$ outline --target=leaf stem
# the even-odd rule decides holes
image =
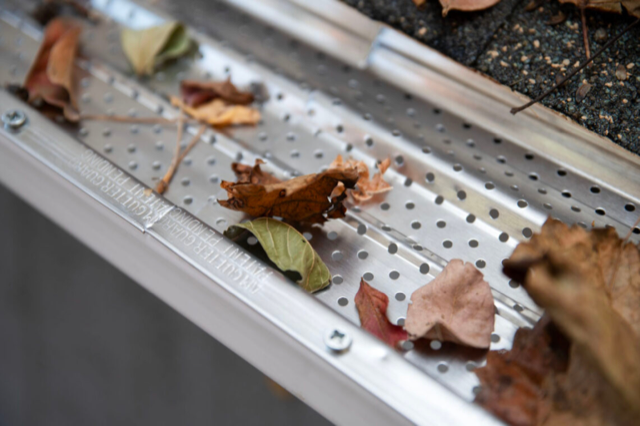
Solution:
[[[82,120],[109,121],[140,124],[173,124],[177,122],[179,118],[150,117],[135,117],[100,114],[84,114],[79,118]],[[199,123],[199,120],[191,119],[185,119],[184,123]]]
[[[525,104],[519,107],[515,107],[510,110],[511,114],[515,114],[539,102],[562,85],[568,80],[574,76],[584,68],[613,44],[621,38],[621,36],[625,34],[640,22],[640,18],[638,18],[605,44],[592,56],[585,61],[580,66],[570,73],[541,95]]]
[[[179,156],[180,156],[180,146],[182,138],[184,124],[183,119],[184,119],[182,106],[180,107],[178,119],[177,138],[176,145],[173,158],[171,163],[166,173],[162,179],[157,183],[156,190],[159,194],[163,194],[166,190],[177,168]]]
[[[177,152],[174,155],[174,160],[171,164],[167,172],[163,178],[158,184],[155,190],[160,194],[164,193],[168,188],[170,182],[177,169],[179,164],[181,164],[185,157],[201,138],[207,127],[206,125],[201,125],[198,131],[187,146],[181,153]],[[180,145],[179,142],[177,145],[178,149]],[[177,160],[175,160],[175,155],[177,155]]]

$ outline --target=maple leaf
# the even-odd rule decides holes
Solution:
[[[251,104],[254,100],[254,95],[250,92],[245,92],[238,90],[234,84],[228,79],[222,82],[201,82],[193,80],[182,80],[180,86],[181,96],[185,104],[191,107],[196,107],[209,102],[215,99],[221,99],[231,104],[238,105],[246,105]]]
[[[76,83],[74,79],[74,61],[77,51],[81,27],[73,21],[66,19],[58,18],[51,21],[45,29],[44,35],[38,51],[22,86],[28,91],[28,102],[35,105],[39,105],[45,115],[53,116],[62,111],[68,121],[75,122],[79,120],[76,92]]]
[[[483,278],[483,274],[472,265],[459,259],[453,259],[433,281],[417,290],[412,295],[405,323],[405,327],[412,341],[421,338],[434,339],[451,342],[477,348],[488,348],[491,342],[490,338],[494,327],[495,315],[494,301],[488,284]]]
[[[370,178],[369,170],[364,161],[350,159],[345,162],[342,156],[338,155],[334,161],[329,166],[330,169],[335,168],[341,169],[348,168],[355,168],[359,176],[356,189],[349,190],[348,193],[355,203],[367,201],[377,194],[386,192],[392,189],[391,185],[384,181],[382,177],[390,165],[390,159],[388,158],[381,162],[378,166],[379,172]]]
[[[346,196],[343,191],[337,194],[333,191],[340,183],[345,188],[353,188],[358,178],[356,169],[331,169],[318,174],[311,174],[294,178],[284,182],[263,184],[222,182],[220,186],[228,192],[228,200],[219,200],[219,205],[233,210],[242,211],[252,216],[257,217],[265,216],[270,217],[276,216],[291,221],[314,223],[323,223],[329,218],[338,218],[343,217],[346,210],[342,202]]]
[[[492,358],[488,358],[487,371],[477,370],[483,386],[487,383],[487,391],[482,391],[477,401],[508,422],[518,424],[559,424],[620,425],[633,424],[640,414],[640,372],[637,365],[640,355],[640,326],[637,308],[640,297],[640,252],[637,246],[620,240],[613,229],[586,231],[576,226],[570,227],[550,218],[539,233],[534,235],[530,241],[519,245],[504,266],[505,274],[521,282],[533,300],[546,310],[548,317],[570,341],[568,369],[563,372],[561,368],[542,371],[534,383],[537,387],[536,408],[526,422],[517,423],[505,407],[509,405],[519,410],[532,405],[532,398],[522,398],[518,403],[508,398],[510,386],[517,379],[503,380],[503,390],[491,385],[496,379],[496,375],[507,374]],[[546,345],[541,343],[521,352],[517,359],[531,358],[531,353]]]
[[[373,288],[363,279],[361,279],[360,287],[354,299],[361,323],[361,327],[374,335],[392,347],[397,348],[400,342],[407,340],[407,333],[402,327],[392,324],[388,319],[386,313],[389,302],[387,295]]]
[[[248,183],[264,185],[267,184],[278,183],[282,181],[271,174],[262,171],[260,165],[266,163],[260,159],[256,159],[254,166],[251,166],[239,163],[232,163],[231,167],[235,174],[237,179],[237,183]]]

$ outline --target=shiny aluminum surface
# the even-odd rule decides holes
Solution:
[[[345,50],[334,55],[309,47],[313,37],[295,38],[296,28],[283,33],[224,2],[190,1],[177,7],[162,2],[144,7],[122,0],[95,1],[94,6],[108,18],[84,30],[80,105],[82,113],[175,117],[176,111],[166,103],[167,95],[177,95],[180,79],[231,79],[236,85],[260,92],[263,120],[258,126],[209,131],[184,161],[165,196],[166,201],[219,232],[246,217],[218,206],[216,200],[227,196],[219,187],[220,180],[234,180],[230,165],[234,160],[251,164],[258,157],[268,162],[265,168],[282,178],[321,171],[339,154],[363,160],[373,169],[378,161],[391,156],[393,166],[384,176],[395,188],[362,206],[350,206],[347,218],[302,230],[333,273],[332,286],[314,296],[354,324],[359,324],[353,300],[361,277],[389,296],[389,319],[402,325],[412,291],[432,280],[451,258],[459,258],[477,265],[493,289],[497,310],[492,349],[509,348],[516,328],[532,324],[541,312],[518,285],[503,277],[500,265],[517,244],[537,231],[548,215],[586,227],[612,225],[624,235],[637,216],[638,193],[621,193],[614,183],[589,178],[589,169],[575,174],[556,161],[553,152],[528,149],[493,132],[490,123],[472,121],[452,110],[412,93],[396,81],[387,81],[380,70],[390,66],[398,76],[409,70],[383,47],[390,37],[383,32],[382,47],[366,44],[366,37],[377,35],[377,25],[343,35]],[[65,131],[145,185],[152,188],[169,166],[176,137],[176,127],[86,120],[77,130],[69,126]],[[140,28],[161,22],[170,15],[194,27],[193,36],[199,43],[199,56],[178,61],[151,78],[135,79],[118,43],[121,26]],[[484,352],[436,342],[405,351],[404,357],[464,399],[471,400],[478,381],[472,369],[484,362]],[[37,49],[40,30],[15,9],[1,20],[0,81],[20,83]],[[161,207],[158,214],[138,226],[173,245],[157,225],[167,220]],[[308,26],[318,26],[320,35],[333,28],[317,16],[305,15]],[[271,13],[287,14],[274,7],[287,2],[270,1],[260,5]],[[238,243],[250,252],[255,241],[248,239]],[[404,83],[415,77],[407,74]]]

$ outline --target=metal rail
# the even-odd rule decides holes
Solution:
[[[501,263],[521,240],[528,238],[550,214],[569,223],[611,225],[625,235],[637,216],[640,199],[639,159],[540,106],[517,118],[508,114],[509,106],[521,101],[516,95],[390,29],[370,21],[340,3],[273,0],[216,2],[192,0],[175,5],[161,1],[147,6],[122,0],[93,2],[107,19],[85,29],[78,71],[82,76],[81,108],[84,113],[173,117],[176,113],[165,100],[183,78],[231,78],[238,86],[256,86],[265,96],[261,105],[264,121],[256,128],[234,128],[223,133],[208,131],[181,166],[165,197],[145,193],[167,169],[176,135],[173,127],[90,121],[77,128],[51,123],[6,93],[0,93],[1,111],[23,110],[28,116],[26,124],[2,131],[0,179],[161,298],[336,423],[490,424],[495,420],[469,402],[479,381],[471,370],[484,362],[484,353],[446,344],[411,349],[400,355],[360,330],[353,300],[361,276],[390,297],[389,319],[402,324],[411,292],[432,279],[451,258],[461,258],[480,267],[494,291],[497,313],[492,349],[509,348],[515,329],[535,322],[541,312],[521,288],[501,275]],[[370,204],[350,207],[348,218],[303,230],[333,273],[332,287],[311,298],[251,254],[251,240],[236,245],[221,237],[221,231],[244,217],[217,205],[220,179],[234,180],[229,163],[265,158],[271,171],[282,177],[321,170],[339,153],[365,160],[372,168],[378,158],[393,157],[395,166],[385,175],[395,189]],[[119,28],[149,26],[173,16],[193,26],[201,57],[182,60],[149,79],[135,80],[119,47]],[[25,6],[6,3],[0,22],[0,82],[20,82],[35,53],[41,32],[24,14]],[[337,328],[351,342],[347,351],[338,353],[329,338]],[[47,184],[35,185],[34,175],[47,176]]]

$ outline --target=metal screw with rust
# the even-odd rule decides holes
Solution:
[[[346,351],[350,347],[352,343],[352,339],[347,333],[342,331],[338,329],[333,329],[326,333],[324,338],[324,342],[327,347],[333,351],[338,352],[342,352]]]
[[[27,116],[23,111],[19,110],[9,110],[2,115],[2,122],[4,123],[4,127],[8,129],[17,130],[25,124],[27,120]]]

